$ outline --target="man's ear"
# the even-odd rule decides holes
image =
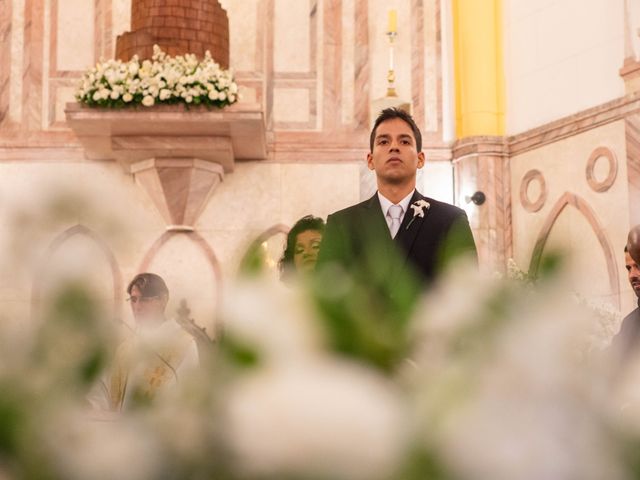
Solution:
[[[372,153],[368,153],[367,156],[367,165],[370,171],[371,169],[371,171],[375,170],[375,166],[374,166]]]
[[[424,152],[422,152],[422,151],[418,153],[418,167],[419,169],[423,167],[425,165],[426,159]]]

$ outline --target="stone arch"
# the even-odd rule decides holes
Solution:
[[[575,208],[587,221],[596,237],[601,247],[606,260],[609,285],[611,293],[615,295],[618,308],[620,307],[620,297],[619,274],[614,251],[592,207],[583,199],[579,196],[573,193],[565,192],[556,203],[547,217],[538,235],[533,251],[529,267],[529,273],[534,276],[537,274],[544,249],[552,229],[559,217],[566,207],[571,206]]]
[[[137,273],[150,271],[153,263],[157,258],[159,253],[170,241],[182,236],[186,237],[201,253],[204,257],[211,273],[215,284],[213,288],[210,292],[212,303],[217,305],[222,293],[223,285],[222,270],[218,259],[214,251],[205,238],[196,231],[180,231],[168,230],[161,235],[152,245],[145,255],[137,270]],[[198,325],[207,329],[213,328],[213,325]],[[170,291],[170,297],[174,297],[175,300],[180,300],[171,294],[171,285],[169,285]]]
[[[253,239],[246,248],[245,253],[240,261],[239,268],[242,269],[242,267],[247,261],[250,255],[264,243],[268,242],[273,237],[280,234],[287,235],[291,228],[285,225],[286,224],[279,223],[268,228]],[[277,271],[277,264],[276,269]]]
[[[34,278],[31,295],[31,302],[32,310],[36,310],[42,300],[43,288],[47,270],[50,265],[50,260],[55,253],[68,241],[72,238],[77,236],[81,236],[85,237],[96,245],[103,254],[111,270],[113,287],[113,312],[116,318],[119,318],[123,297],[123,283],[121,270],[117,260],[113,252],[109,246],[96,232],[81,224],[77,224],[67,229],[56,236],[47,248],[44,254],[44,259],[37,269]]]
[[[273,236],[281,233],[286,235],[290,232],[290,228],[283,224],[277,224],[270,227],[260,234],[255,239],[252,243],[252,245],[260,244],[267,240]]]

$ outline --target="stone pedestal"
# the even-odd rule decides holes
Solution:
[[[480,136],[478,137],[467,137],[456,142],[453,147],[453,156],[456,200],[467,212],[478,250],[482,269],[488,272],[505,272],[507,260],[512,257],[512,229],[510,195],[510,180],[507,143],[504,137]],[[471,201],[473,194],[478,191],[485,194],[486,201],[478,206]]]
[[[227,172],[233,171],[236,160],[261,160],[267,157],[264,117],[258,106],[238,105],[222,110],[208,110],[203,107],[187,110],[182,106],[158,106],[150,108],[115,110],[89,108],[70,102],[65,111],[68,123],[84,147],[86,158],[94,160],[117,160],[127,172],[133,174],[137,182],[147,193],[165,220],[170,230],[192,230],[208,199]]]

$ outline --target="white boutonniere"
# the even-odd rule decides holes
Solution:
[[[414,221],[416,217],[425,217],[425,211],[430,208],[430,203],[423,199],[417,201],[410,205],[413,210],[413,216],[410,221],[406,228],[408,230],[411,225]]]

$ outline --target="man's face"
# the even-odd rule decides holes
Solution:
[[[137,323],[141,324],[145,324],[158,321],[164,319],[164,313],[167,302],[166,296],[143,297],[141,291],[136,285],[131,289],[130,298],[131,306],[133,315]]]
[[[631,229],[628,236],[627,247],[630,254],[633,259],[635,259],[636,263],[640,263],[640,224]]]
[[[416,140],[410,126],[403,120],[399,118],[394,118],[381,123],[376,130],[372,152],[367,155],[368,168],[375,171],[377,177],[391,184],[402,184],[416,176],[417,169],[423,166],[425,161],[424,152],[417,152]]]
[[[628,278],[631,285],[637,297],[640,298],[640,266],[636,263],[628,252],[625,252],[626,267],[628,274]]]

